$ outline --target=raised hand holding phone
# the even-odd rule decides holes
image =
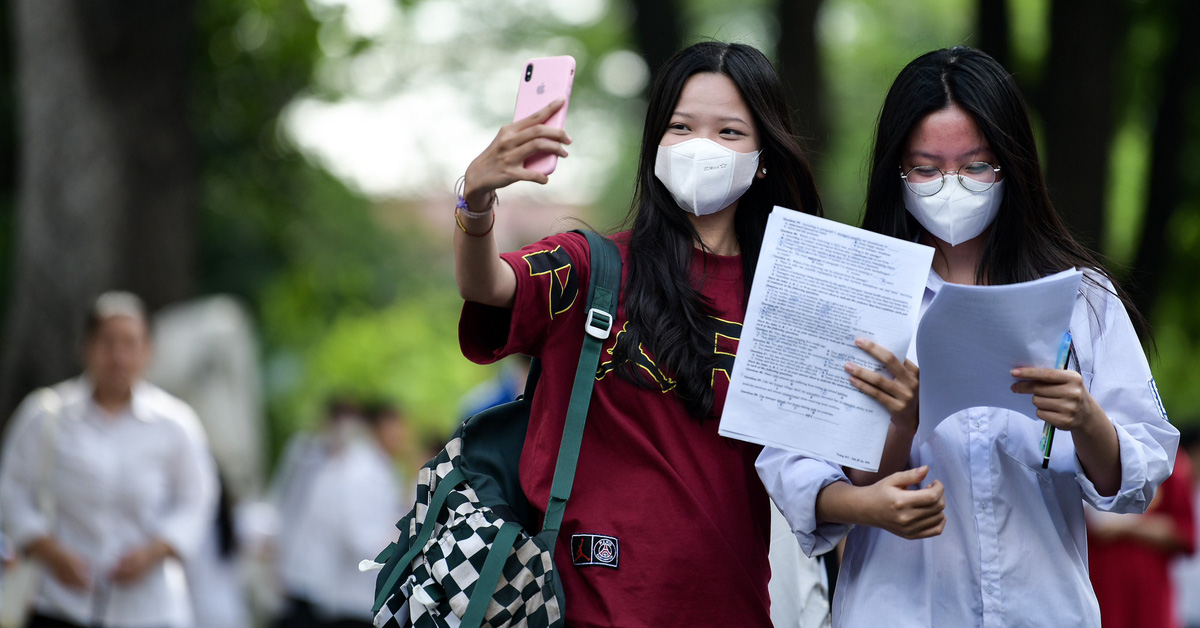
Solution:
[[[518,122],[529,117],[553,102],[561,99],[563,103],[551,116],[542,122],[545,126],[561,130],[565,129],[565,123],[575,71],[576,62],[570,55],[530,59],[526,62],[523,75],[519,85],[514,117],[514,122]],[[548,175],[556,169],[558,155],[548,151],[539,151],[525,160],[524,164],[525,168]]]
[[[515,121],[501,128],[489,146],[473,160],[466,171],[463,197],[472,211],[484,211],[492,206],[495,198],[494,191],[518,181],[530,181],[541,184],[549,182],[548,175],[555,169],[558,158],[568,156],[564,146],[572,141],[563,128],[574,71],[574,60],[570,57],[553,57],[545,59],[532,59],[525,64],[518,95]]]

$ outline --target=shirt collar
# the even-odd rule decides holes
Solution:
[[[152,420],[154,415],[150,410],[148,399],[153,387],[141,379],[133,385],[130,406],[120,414],[127,414],[141,421],[148,422]],[[82,398],[78,400],[86,407],[100,414],[104,414],[93,399],[94,388],[89,376],[85,373],[78,378],[78,392]]]
[[[945,285],[945,280],[931,267],[928,274],[926,290],[930,292],[932,297],[934,295]]]

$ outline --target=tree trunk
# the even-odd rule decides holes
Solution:
[[[1117,54],[1125,37],[1126,21],[1116,1],[1056,0],[1051,9],[1050,47],[1039,93],[1044,136],[1043,156],[1051,198],[1076,238],[1087,247],[1097,251],[1103,234],[1106,184],[1111,141],[1114,130],[1115,71]]]
[[[1139,310],[1148,316],[1164,285],[1163,280],[1168,273],[1169,250],[1167,232],[1171,218],[1187,199],[1186,183],[1196,168],[1185,156],[1190,137],[1194,147],[1200,128],[1193,115],[1200,103],[1200,39],[1194,35],[1200,28],[1200,4],[1192,0],[1180,0],[1171,3],[1170,22],[1176,29],[1173,45],[1160,72],[1162,87],[1153,128],[1149,172],[1148,195],[1142,231],[1132,271],[1131,294]]]
[[[780,34],[776,51],[780,75],[789,105],[792,109],[792,119],[794,130],[804,141],[814,168],[819,171],[819,161],[828,142],[828,118],[823,96],[824,92],[819,50],[816,34],[816,20],[822,5],[822,0],[778,0],[776,5]]]
[[[683,28],[683,17],[678,0],[633,0],[631,3],[634,10],[634,37],[653,78],[661,65],[682,48]]]
[[[1045,141],[1043,153],[1050,196],[1077,239],[1089,249],[1097,250],[1104,233],[1105,175],[1109,168],[1109,152],[1115,125],[1114,104],[1117,55],[1126,34],[1126,22],[1120,7],[1113,1],[1058,0],[1052,3],[1050,15],[1050,48],[1039,94]]]
[[[1008,0],[976,0],[976,26],[975,31],[978,38],[977,47],[991,56],[1011,72],[1012,68],[1010,24],[1010,13]]]
[[[152,309],[193,293],[199,171],[188,115],[193,1],[187,0],[13,0],[19,141],[14,279],[4,337],[3,363],[0,367],[0,417],[5,421],[21,397],[34,387],[50,383],[77,373],[83,312],[101,291],[118,288],[139,293]]]

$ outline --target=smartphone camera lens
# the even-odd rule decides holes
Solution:
[[[533,71],[533,64],[528,64],[526,68],[524,81],[528,82],[531,80]]]

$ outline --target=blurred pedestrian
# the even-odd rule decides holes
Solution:
[[[415,485],[414,478],[416,471],[428,458],[417,459],[424,455],[419,443],[413,441],[413,430],[405,413],[398,405],[385,401],[376,401],[367,405],[365,418],[380,449],[391,464],[397,487],[397,495],[403,511],[410,509],[415,499]]]
[[[1194,554],[1196,546],[1196,527],[1191,465],[1187,453],[1181,449],[1177,454],[1173,473],[1161,485],[1144,514],[1117,514],[1088,509],[1087,526],[1089,575],[1099,603],[1103,628],[1181,628],[1175,607],[1175,592],[1170,577],[1170,563],[1175,557]]]
[[[243,572],[241,527],[235,509],[232,496],[223,475],[219,474],[219,498],[217,507],[201,546],[185,564],[194,615],[193,628],[249,628],[252,622],[245,576]]]
[[[18,409],[9,425],[0,472],[0,506],[5,533],[19,552],[39,562],[44,572],[36,592],[31,627],[184,628],[193,621],[181,561],[196,552],[211,520],[215,497],[215,474],[199,421],[189,406],[141,379],[152,353],[142,301],[130,293],[112,292],[99,296],[86,318],[84,356],[85,374],[52,387],[55,404],[38,404],[45,392],[34,392]],[[41,460],[52,457],[43,474]]]
[[[1188,628],[1200,628],[1200,551],[1187,556],[1177,556],[1172,567],[1172,581],[1175,591],[1177,615],[1182,625]],[[1193,521],[1197,522],[1193,543],[1200,544],[1200,417],[1194,417],[1186,423],[1189,427],[1181,429],[1180,449],[1179,455],[1188,455],[1192,471],[1190,480],[1192,489]]]
[[[500,372],[492,378],[472,388],[460,401],[460,414],[463,420],[485,409],[516,400],[524,391],[532,360],[528,355],[515,354],[502,359],[500,363]]]
[[[279,530],[275,553],[285,599],[283,611],[274,624],[280,628],[350,628],[371,626],[375,574],[359,572],[358,565],[364,559],[371,559],[399,534],[394,526],[402,513],[394,463],[357,403],[339,398],[328,403],[325,428],[317,435],[298,435],[289,446],[280,472],[279,501]]]

